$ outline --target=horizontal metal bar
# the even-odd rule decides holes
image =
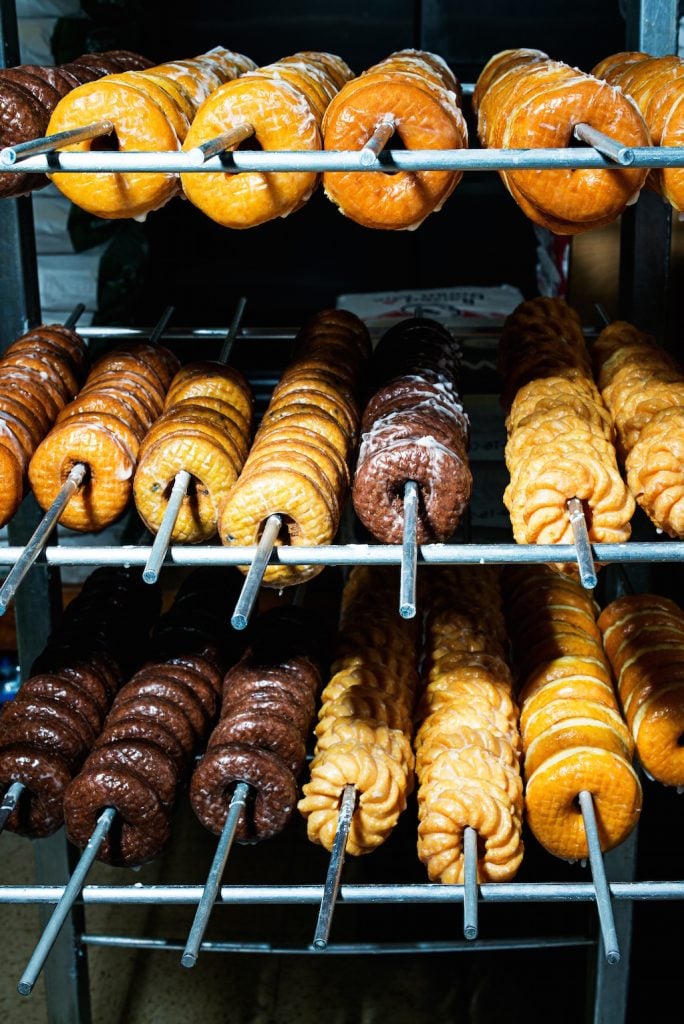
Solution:
[[[419,547],[418,562],[424,564],[538,564],[558,562],[577,562],[575,545],[520,545],[508,543],[470,544],[427,544]],[[392,565],[401,563],[402,545],[349,544],[345,545],[298,546],[283,545],[273,550],[270,564],[293,565],[301,564],[324,565]],[[48,564],[62,566],[93,565],[145,565],[151,550],[150,546],[86,546],[54,546],[45,548],[44,557]],[[679,541],[657,541],[622,544],[595,544],[592,549],[599,563],[684,562],[684,544]],[[248,565],[254,559],[255,546],[224,547],[217,545],[176,545],[170,547],[165,564],[181,566],[216,565]],[[23,546],[0,547],[0,565],[13,565],[23,551]]]
[[[463,903],[463,885],[417,884],[353,884],[341,886],[337,902],[351,904],[386,904],[401,903],[420,904]],[[81,901],[87,905],[114,904],[139,905],[197,905],[204,890],[203,885],[133,885],[107,886],[89,885],[82,888]],[[507,883],[484,883],[479,886],[480,900],[485,903],[546,902],[594,902],[597,896],[592,882],[571,883],[553,882],[511,882]],[[320,905],[324,886],[320,885],[223,885],[218,895],[216,905]],[[641,882],[611,883],[609,887],[612,898],[619,900],[684,900],[684,881],[645,881]],[[7,886],[0,886],[0,904],[34,904],[57,903],[64,890],[63,886]]]
[[[269,943],[247,942],[205,941],[201,946],[201,953],[257,953],[283,955],[313,955],[320,956],[321,952],[328,955],[402,954],[502,951],[512,949],[523,949],[585,947],[596,945],[593,939],[573,936],[557,937],[495,939],[466,942],[460,941],[449,942],[363,943],[328,944],[323,951],[315,949],[313,945],[298,947],[273,945]],[[80,938],[81,944],[89,946],[167,951],[181,951],[184,947],[181,941],[152,938],[91,934],[83,934]]]
[[[149,337],[151,327],[136,327],[101,325],[85,325],[78,328],[78,332],[82,337],[96,339]],[[296,337],[297,329],[290,327],[246,327],[241,327],[236,337],[245,340],[274,340],[291,341]],[[224,327],[202,328],[169,328],[165,333],[166,340],[215,339],[224,340],[228,328],[228,324]],[[451,333],[468,336],[498,339],[502,330],[491,326],[472,324],[455,324],[449,327]],[[582,329],[585,336],[592,336],[598,333],[595,328],[586,327]]]
[[[581,148],[414,150],[385,150],[371,164],[362,163],[362,151],[274,151],[240,150],[213,157],[199,166],[190,154],[181,152],[113,152],[103,151],[54,153],[47,156],[28,157],[17,167],[7,168],[7,174],[19,169],[23,173],[106,173],[137,172],[183,173],[298,172],[361,171],[373,173],[395,171],[440,170],[466,171],[532,169],[622,169],[592,147]],[[634,168],[684,167],[684,147],[654,147],[633,147],[634,159],[630,166]]]

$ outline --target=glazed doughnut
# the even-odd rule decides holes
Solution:
[[[483,146],[515,149],[561,147],[570,145],[575,125],[585,123],[632,146],[650,146],[651,140],[648,128],[636,105],[618,89],[599,79],[532,50],[507,51],[494,55],[483,70],[476,86],[478,123],[478,135]],[[614,220],[637,196],[646,179],[647,170],[623,169],[614,172],[601,169],[528,170],[500,172],[503,182],[531,220],[560,234],[574,234]]]
[[[684,538],[684,477],[681,471],[681,460],[684,449],[684,372],[674,359],[657,344],[655,339],[623,321],[616,321],[606,327],[595,341],[592,352],[602,396],[615,420],[620,455],[626,470],[629,489],[639,505],[655,525],[672,537]]]
[[[237,714],[231,713],[223,717],[212,733],[208,745],[208,750],[234,743],[269,751],[278,756],[287,766],[295,777],[300,773],[306,757],[306,746],[301,732],[294,723],[280,715],[258,709],[254,712],[248,711]]]
[[[638,777],[628,760],[612,751],[591,746],[579,746],[563,750],[546,758],[527,779],[525,797],[527,821],[535,836],[546,849],[557,857],[567,860],[587,859],[589,853],[583,818],[577,798],[582,790],[590,792],[594,801],[599,839],[603,852],[612,849],[623,842],[636,825],[642,807],[642,791]]]
[[[396,51],[344,85],[327,109],[323,122],[324,148],[328,150],[358,151],[367,143],[380,123],[390,121],[404,149],[458,149],[468,147],[468,134],[460,103],[460,88],[453,74],[443,60],[435,54],[416,50]],[[323,181],[326,194],[345,216],[367,227],[386,229],[415,229],[430,214],[440,209],[460,180],[461,171],[416,171],[391,173],[325,172]]]
[[[172,805],[178,784],[178,776],[172,759],[153,741],[127,739],[114,742],[109,740],[90,752],[84,764],[84,770],[100,769],[105,770],[113,766],[118,766],[126,770],[130,769],[149,784],[159,799],[163,807],[167,809]]]
[[[216,835],[220,835],[226,820],[231,792],[236,782],[243,781],[250,785],[254,800],[240,813],[236,835],[237,842],[257,842],[278,834],[290,818],[296,802],[297,790],[294,775],[281,758],[268,750],[236,742],[209,749],[194,771],[190,786],[190,799],[195,813],[202,824]]]
[[[72,776],[67,763],[56,751],[41,749],[28,742],[7,743],[3,742],[0,752],[0,789],[5,792],[14,782],[20,782],[25,788],[20,800],[5,824],[6,828],[17,833],[38,838],[50,835],[60,827],[63,820],[62,803],[64,791]]]
[[[85,847],[103,810],[112,806],[117,812],[115,822],[99,849],[97,858],[106,863],[122,866],[139,865],[147,862],[157,855],[168,839],[170,831],[168,815],[154,791],[132,768],[115,767],[109,763],[106,768],[85,769],[69,784],[64,797],[64,812],[66,833],[70,841],[81,848]]]
[[[184,150],[192,149],[239,126],[250,125],[261,150],[312,151],[321,149],[321,122],[326,106],[339,87],[325,62],[315,61],[316,54],[297,54],[294,60],[286,58],[273,64],[252,70],[217,89],[198,112],[183,145]],[[237,229],[248,228],[294,212],[307,201],[318,184],[319,176],[314,172],[245,172],[238,174],[181,174],[182,189],[191,202],[220,225]],[[334,57],[337,74],[351,74],[342,61]]]
[[[186,764],[186,757],[184,749],[174,733],[170,728],[152,720],[147,716],[139,716],[133,714],[113,722],[108,721],[93,747],[94,751],[120,742],[127,743],[151,743],[172,762],[177,775],[183,774]]]

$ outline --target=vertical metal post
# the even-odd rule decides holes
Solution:
[[[656,193],[644,188],[637,203],[622,214],[621,239],[619,316],[633,322],[640,328],[663,340],[668,323],[668,293],[672,224],[672,208]],[[677,53],[677,0],[629,0],[627,7],[626,44],[625,49],[642,51],[656,56]]]
[[[0,202],[0,349],[41,319],[33,216],[30,196],[17,199],[5,199]],[[78,951],[78,935],[83,929],[82,908],[78,908],[62,930],[45,971],[46,992],[49,1024],[88,1024],[90,1017],[88,981],[84,958]],[[26,679],[35,658],[45,645],[59,601],[60,575],[39,560],[31,569],[15,599],[15,616],[21,678]],[[70,873],[70,852],[63,831],[33,844],[37,883],[44,885],[67,885]],[[15,1],[3,0],[0,4],[0,67],[20,64]],[[8,527],[10,545],[25,545],[39,523],[42,513],[33,497],[29,494]],[[50,915],[50,906],[40,909],[41,925],[44,929]]]

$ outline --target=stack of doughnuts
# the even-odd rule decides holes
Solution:
[[[193,773],[190,790],[191,803],[198,818],[206,828],[219,835],[225,823],[232,791],[239,781],[250,785],[250,798],[238,821],[236,837],[239,842],[257,842],[274,836],[283,829],[294,813],[297,795],[297,782],[305,762],[307,743],[321,681],[321,667],[318,637],[319,623],[303,608],[275,606],[257,617],[252,626],[247,648],[241,659],[228,671],[224,679],[220,720],[209,739],[207,751]]]
[[[24,65],[0,69],[0,148],[17,145],[47,135],[50,117],[60,100],[78,86],[110,74],[135,70],[143,70],[153,64],[147,58],[129,51],[118,50],[101,53],[87,53],[66,64],[56,66]],[[43,174],[0,172],[0,197],[19,196],[46,185],[49,181]]]
[[[253,396],[249,383],[241,372],[217,361],[204,360],[187,364],[176,373],[167,393],[164,411],[147,434],[139,449],[133,491],[138,512],[150,531],[156,533],[161,525],[176,476],[181,470],[190,473],[191,481],[183,500],[171,534],[171,541],[197,543],[213,538],[217,531],[218,510],[241,471],[250,445],[253,415]]]
[[[684,126],[684,61],[677,55],[654,56],[641,52],[621,52],[604,59],[593,69],[592,74],[617,87],[637,105],[647,125],[654,145],[663,146],[682,146]],[[657,191],[678,211],[684,210],[684,173],[680,167],[650,169],[646,184]]]
[[[0,478],[3,482],[0,497],[0,526],[6,525],[18,508],[24,495],[27,468],[35,450],[53,425],[58,414],[76,394],[84,376],[87,352],[83,339],[74,331],[57,324],[41,325],[26,332],[7,347],[0,357]]]
[[[600,614],[598,624],[602,634],[604,647],[614,671],[625,717],[632,734],[640,763],[650,776],[665,785],[684,787],[684,612],[674,601],[652,594],[626,595],[611,602]]]
[[[385,543],[401,543],[404,520],[403,498],[406,481],[415,481],[419,488],[417,539],[422,543],[447,540],[453,533],[470,498],[472,479],[467,457],[470,424],[459,397],[458,369],[460,360],[460,346],[444,327],[431,319],[415,318],[403,321],[388,330],[379,341],[370,364],[373,392],[364,410],[361,423],[361,440],[352,486],[352,499],[357,516],[375,538]]]
[[[37,501],[45,510],[51,505],[73,467],[80,463],[86,467],[86,474],[82,485],[66,505],[58,522],[72,529],[82,531],[99,531],[117,520],[129,504],[138,450],[144,436],[162,411],[166,392],[179,366],[176,356],[163,346],[133,343],[106,353],[95,360],[83,387],[76,397],[61,410],[55,425],[36,449],[29,465],[29,480]]]
[[[350,573],[343,592],[341,617],[330,678],[323,691],[316,729],[317,742],[308,780],[297,808],[307,820],[308,839],[332,851],[337,827],[340,802],[347,784],[356,787],[357,799],[345,851],[355,856],[371,852],[389,837],[413,788],[412,716],[417,684],[415,624],[397,616],[395,602],[398,580],[395,569],[356,566]]]
[[[5,706],[0,717],[0,791],[19,781],[26,788],[5,827],[35,838],[53,834],[63,823],[63,795],[96,739],[125,672],[139,658],[151,623],[161,607],[161,591],[143,583],[139,572],[107,567],[94,571],[67,607],[62,619],[16,697]]]
[[[498,368],[503,380],[502,403],[507,413],[505,461],[511,478],[504,492],[504,502],[509,512],[515,540],[519,543],[573,543],[573,534],[566,503],[574,497],[582,501],[585,510],[590,541],[620,543],[629,539],[635,504],[618,468],[611,420],[593,380],[590,361],[577,313],[561,299],[538,298],[521,303],[505,321],[499,347]],[[575,563],[557,565],[562,572],[576,573]]]
[[[340,56],[323,52],[303,51],[251,71],[220,87],[201,108],[193,122],[183,146],[186,151],[237,128],[250,127],[258,149],[265,151],[313,151],[322,149],[321,125],[327,106],[343,84],[351,78],[352,73]],[[185,195],[210,218],[223,226],[238,229],[249,228],[296,211],[307,202],[319,182],[317,172],[273,172],[182,174],[181,181]],[[239,148],[238,142],[228,149]]]
[[[618,453],[625,466],[628,485],[634,498],[655,525],[672,537],[684,538],[684,371],[652,338],[627,322],[617,321],[604,328],[592,348],[597,381],[604,401],[615,421]]]
[[[461,107],[460,85],[445,61],[438,55],[427,51],[404,49],[393,53],[346,84],[328,107],[323,123],[325,150],[359,151],[369,142],[379,124],[390,123],[401,148],[408,150],[460,149],[468,146],[468,131]],[[324,173],[324,190],[345,216],[366,227],[395,230],[417,228],[428,215],[440,209],[460,180],[462,172],[443,170],[427,171],[423,170],[392,173],[351,171]]]
[[[512,678],[505,658],[507,642],[498,573],[495,569],[459,567],[432,570],[425,579],[426,627],[424,656],[426,685],[417,709],[416,768],[418,779],[418,856],[427,868],[429,879],[449,884],[464,883],[464,831],[468,826],[478,833],[477,881],[508,881],[515,876],[525,851],[522,838],[523,790],[519,762],[518,708],[512,697]]]
[[[126,152],[172,152],[180,149],[200,105],[218,87],[255,66],[249,57],[219,47],[195,58],[105,76],[98,81],[82,85],[59,102],[50,119],[48,130],[51,134],[109,120],[115,127],[109,135],[72,144],[63,148],[63,152],[86,152],[102,150]],[[178,175],[171,173],[121,172],[58,173],[49,176],[63,194],[81,208],[97,216],[110,219],[141,218],[162,206],[181,191]]]
[[[650,146],[652,137],[636,104],[618,88],[535,50],[504,50],[490,58],[477,81],[473,102],[478,120],[478,135],[482,146],[509,149],[537,149],[571,146],[575,125],[583,122],[628,146]],[[560,235],[572,235],[611,223],[637,198],[649,172],[645,169],[630,169],[616,166],[609,169],[552,169],[501,171],[501,176],[508,190],[526,215],[535,223]]]
[[[588,848],[584,822],[578,799],[581,791],[588,791],[594,799],[600,847],[604,852],[620,844],[636,825],[641,809],[642,794],[639,779],[631,763],[634,747],[632,736],[621,714],[596,618],[597,608],[593,598],[575,581],[561,577],[547,566],[517,566],[504,569],[504,590],[507,620],[514,653],[524,759],[526,819],[539,844],[555,856],[570,861],[587,858]]]
[[[202,750],[216,718],[224,664],[220,652],[226,623],[219,610],[226,603],[220,588],[227,589],[224,575],[219,571],[213,587],[202,572],[198,586],[192,573],[184,583],[166,616],[185,625],[202,619],[205,644],[199,654],[193,627],[182,628],[176,653],[168,658],[152,655],[120,689],[93,748],[78,775],[72,780],[64,796],[64,817],[67,836],[76,846],[85,847],[103,809],[114,806],[118,817],[98,852],[98,859],[118,866],[135,866],[151,860],[161,851],[169,836],[171,811],[180,787],[190,775],[195,755]],[[207,613],[210,601],[216,611],[212,619]],[[154,643],[160,641],[158,623]]]
[[[256,545],[267,518],[275,513],[284,518],[278,544],[285,541],[294,546],[330,544],[336,535],[349,483],[349,461],[356,444],[360,418],[359,395],[363,370],[370,353],[370,336],[362,320],[348,311],[330,309],[315,314],[298,332],[293,355],[272,395],[241,473],[219,512],[218,532],[225,545]],[[263,578],[267,586],[282,587],[302,582],[321,572],[322,566],[268,565]]]

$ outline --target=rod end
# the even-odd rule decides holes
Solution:
[[[25,981],[20,981],[17,986],[18,993],[23,996],[27,996],[31,994],[33,988],[33,984]]]
[[[464,927],[464,935],[465,939],[471,941],[476,939],[478,935],[478,930],[476,926],[472,925],[468,925]]]
[[[607,952],[606,957],[608,964],[613,965],[620,963],[621,957],[619,950],[611,950]]]
[[[10,148],[0,150],[0,164],[3,166],[11,166],[15,164],[17,159],[17,155],[14,149]]]
[[[327,947],[327,940],[322,938],[315,938],[313,942],[313,946],[315,950],[319,952],[324,951]]]
[[[364,167],[368,167],[374,164],[377,159],[376,155],[371,149],[360,149],[359,156],[359,163]]]
[[[197,167],[203,166],[206,160],[204,152],[198,147],[186,151],[186,157],[190,165]]]
[[[407,603],[400,606],[400,614],[402,618],[406,619],[410,619],[415,617],[416,613],[416,605],[412,603]]]
[[[154,570],[145,569],[142,574],[143,581],[148,584],[156,584],[158,580],[158,572]]]
[[[240,631],[246,629],[248,624],[248,620],[246,616],[242,614],[236,613],[231,618],[231,626],[236,630]]]
[[[197,959],[195,955],[187,951],[183,953],[181,960],[181,965],[186,968],[192,968],[196,965]]]

